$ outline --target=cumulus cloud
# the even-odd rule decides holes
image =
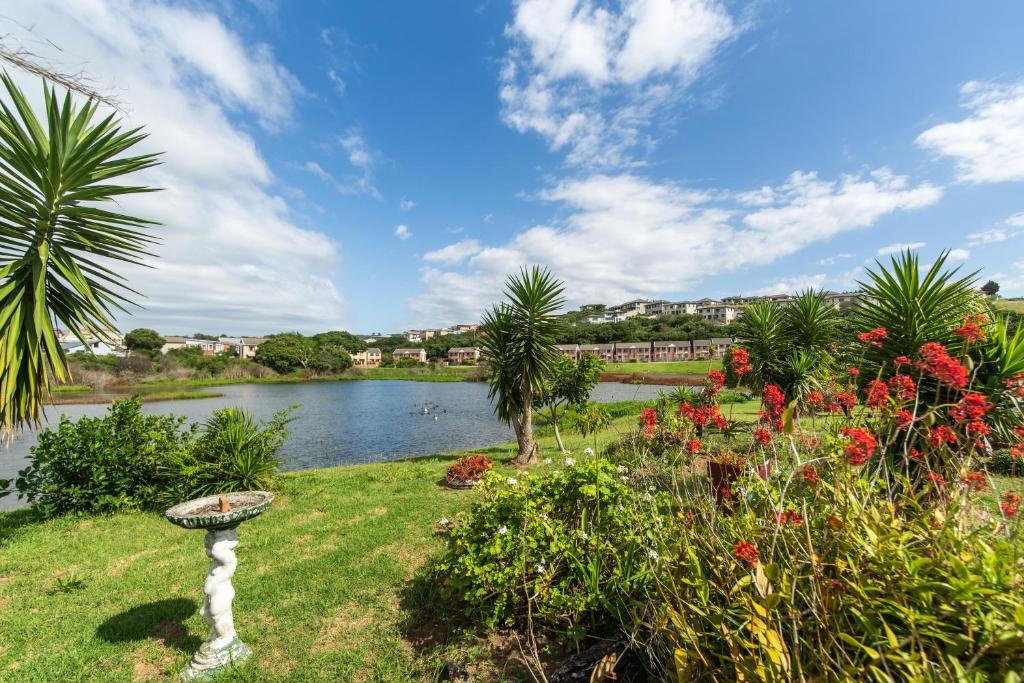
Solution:
[[[881,247],[875,253],[880,256],[889,255],[904,251],[916,251],[926,246],[927,242],[915,242],[911,243],[896,243]]]
[[[970,251],[962,248],[949,249],[947,256],[947,262],[966,261],[970,256]]]
[[[565,179],[540,193],[540,198],[558,205],[562,220],[530,227],[503,244],[482,247],[459,269],[441,269],[432,264],[423,271],[424,292],[408,302],[424,322],[453,322],[477,317],[485,306],[498,299],[504,277],[524,264],[544,264],[566,281],[570,304],[624,300],[638,296],[663,296],[685,291],[706,277],[754,265],[766,264],[844,231],[867,227],[891,212],[921,208],[939,200],[939,190],[927,184],[911,186],[905,178],[883,168],[865,176],[845,176],[835,181],[820,180],[814,173],[796,173],[773,191],[772,203],[750,210],[735,200],[736,193],[696,191],[670,182],[656,182],[631,174],[610,175],[596,174],[583,179]],[[723,204],[722,196],[734,198]]]
[[[969,246],[973,246],[1001,242],[1018,236],[1024,234],[1024,213],[1016,213],[1005,219],[1002,226],[991,228],[986,230],[968,234]]]
[[[808,274],[781,278],[770,284],[750,292],[751,295],[791,294],[811,289],[821,289],[827,278],[826,274]]]
[[[942,123],[923,132],[917,139],[918,145],[939,155],[953,157],[957,162],[957,177],[964,182],[983,183],[1024,180],[1024,81],[1009,85],[971,81],[961,88],[962,106],[970,111],[971,115],[961,121]]]
[[[566,150],[568,163],[592,167],[611,167],[632,163],[636,146],[653,144],[645,132],[655,112],[678,99],[683,89],[694,81],[724,43],[738,34],[740,29],[724,5],[716,0],[623,0],[613,8],[599,6],[589,0],[519,0],[513,20],[506,32],[512,44],[501,73],[500,96],[503,120],[516,131],[541,134],[552,150]]]
[[[396,226],[394,233],[396,237],[403,241],[407,240],[413,236],[412,232],[408,228],[405,224],[401,224]]]
[[[137,177],[140,182],[165,189],[161,192],[124,199],[123,209],[163,223],[153,231],[162,239],[152,269],[116,266],[143,295],[144,310],[118,320],[123,327],[150,326],[166,333],[205,331],[251,334],[284,329],[313,330],[342,324],[343,302],[331,279],[340,261],[338,246],[321,232],[298,225],[285,201],[272,190],[273,173],[245,128],[253,123],[271,129],[290,123],[299,84],[276,60],[267,46],[248,44],[211,13],[197,8],[156,2],[135,3],[124,0],[96,0],[90,3],[16,2],[4,6],[10,29],[17,34],[20,26],[45,27],[45,35],[60,51],[29,34],[14,36],[66,71],[86,70],[103,90],[113,92],[127,111],[128,125],[144,125],[149,136],[139,151],[162,151],[164,164]],[[39,79],[15,72],[19,84],[34,98],[39,91]]]
[[[467,239],[424,254],[423,259],[428,262],[450,265],[458,264],[481,251],[481,246],[480,242],[474,239]]]
[[[400,200],[399,206],[399,210],[404,212],[410,210],[416,206],[415,202],[405,197]]]

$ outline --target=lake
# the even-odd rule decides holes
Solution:
[[[142,406],[146,414],[171,413],[184,416],[191,422],[202,422],[214,409],[236,405],[263,419],[290,405],[301,404],[289,429],[290,433],[281,450],[282,469],[291,470],[388,460],[447,451],[478,448],[513,441],[513,431],[495,418],[485,383],[457,382],[425,382],[382,380],[279,384],[241,384],[213,388],[224,395],[216,398],[147,403]],[[602,402],[653,398],[665,387],[611,383],[601,383],[595,388],[591,399]],[[35,442],[35,433],[26,432],[17,436],[8,448],[0,447],[0,479],[12,478],[25,464],[29,449]],[[47,410],[49,424],[56,424],[63,413],[73,420],[106,414],[106,404],[60,405]],[[15,496],[0,498],[0,509],[20,506]],[[431,413],[422,415],[425,405]]]

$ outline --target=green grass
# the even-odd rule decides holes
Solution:
[[[613,363],[607,364],[606,371],[610,373],[633,373],[679,375],[704,375],[711,369],[721,369],[721,360],[695,360],[690,361],[653,362],[649,363]]]
[[[51,392],[55,394],[90,392],[93,390],[92,386],[85,384],[75,384],[73,385],[60,385],[51,387]]]
[[[172,387],[195,387],[258,383],[268,383],[272,384],[285,383],[322,382],[368,380],[444,381],[463,381],[475,368],[467,366],[444,366],[436,369],[428,368],[368,368],[354,369],[341,374],[313,376],[293,375],[277,375],[269,377],[229,378],[217,377],[177,380],[141,380],[138,384],[122,385],[117,389],[129,390],[133,388]]]
[[[1004,309],[1020,313],[1024,313],[1024,299],[1015,299],[1011,300],[1007,299],[1000,299],[995,303],[996,309]]]

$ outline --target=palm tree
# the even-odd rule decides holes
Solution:
[[[754,302],[747,306],[737,321],[737,333],[742,345],[750,352],[750,360],[753,370],[747,378],[746,382],[754,391],[760,391],[764,386],[778,382],[783,361],[788,354],[787,337],[783,312],[780,306],[772,302]]]
[[[489,369],[489,397],[495,404],[495,414],[515,429],[518,445],[518,454],[515,463],[521,465],[535,462],[536,456],[532,428],[533,399],[541,394],[558,358],[557,341],[563,323],[555,313],[564,303],[562,283],[555,279],[548,270],[535,266],[507,278],[506,295],[508,300],[485,314],[481,325],[482,345]]]
[[[836,307],[826,302],[825,293],[820,290],[809,289],[796,295],[795,300],[783,307],[783,325],[787,344],[793,349],[811,354],[818,354],[836,342],[835,334],[839,320],[839,314]]]
[[[157,155],[119,156],[146,136],[137,129],[122,131],[113,114],[97,121],[98,103],[92,100],[76,107],[69,92],[60,100],[54,89],[44,86],[46,121],[39,121],[23,94],[6,74],[0,75],[9,101],[0,101],[0,430],[7,434],[24,424],[38,424],[51,381],[64,382],[71,378],[66,357],[56,338],[55,325],[59,323],[82,340],[88,334],[101,336],[112,327],[112,310],[125,310],[131,291],[122,277],[109,268],[113,262],[140,264],[154,240],[142,230],[153,222],[97,206],[125,195],[151,191],[149,187],[109,184],[111,179],[157,165]]]

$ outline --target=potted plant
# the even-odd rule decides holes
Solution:
[[[447,469],[446,479],[448,486],[452,488],[472,488],[479,484],[484,474],[494,466],[494,461],[489,457],[477,454],[462,457]]]

